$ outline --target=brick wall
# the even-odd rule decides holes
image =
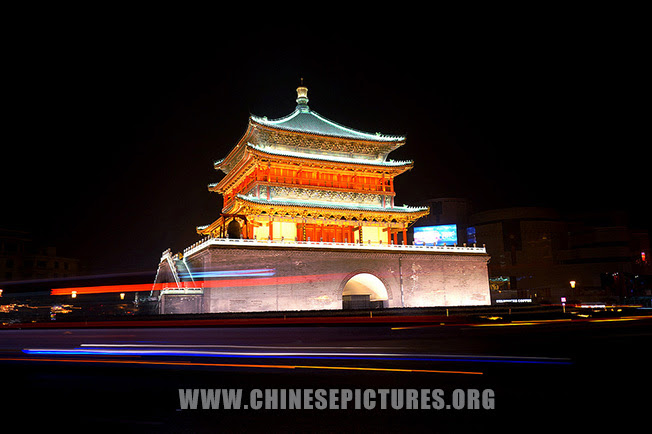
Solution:
[[[212,279],[214,283],[204,289],[203,303],[192,303],[196,307],[203,305],[203,312],[231,312],[341,309],[344,286],[349,279],[359,273],[370,273],[379,278],[385,286],[388,296],[385,307],[416,307],[433,306],[488,305],[490,301],[487,267],[488,256],[483,254],[445,253],[358,251],[349,249],[315,250],[301,248],[212,246],[186,258],[191,270],[233,272],[231,275]],[[242,270],[256,270],[265,269],[272,276],[256,277],[239,276]],[[182,310],[176,302],[175,311]]]

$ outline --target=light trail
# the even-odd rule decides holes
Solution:
[[[468,326],[477,327],[498,327],[521,326],[537,325],[561,323],[576,323],[587,322],[591,323],[612,322],[631,321],[648,319],[652,319],[652,317],[643,315],[644,316],[625,316],[614,318],[567,318],[561,319],[539,320],[514,321],[502,323],[491,323],[471,324],[467,324]]]
[[[276,346],[241,345],[226,345],[204,344],[124,344],[82,343],[80,347],[102,347],[119,348],[123,347],[152,348],[245,348],[268,349],[282,349],[295,348],[307,350],[308,349],[331,349],[335,348],[340,349],[396,349],[407,348],[405,347],[392,347],[356,346],[352,347],[346,346],[329,347],[321,346],[304,346],[298,347]]]
[[[420,354],[378,353],[314,352],[237,352],[215,351],[197,351],[189,350],[177,351],[170,349],[126,349],[122,348],[110,349],[97,349],[85,347],[87,348],[67,349],[30,348],[23,349],[23,353],[34,355],[89,355],[112,356],[165,356],[233,358],[281,358],[304,359],[345,360],[368,360],[401,361],[444,362],[508,363],[525,364],[546,364],[567,365],[572,364],[571,359],[540,357],[495,356]]]
[[[339,370],[348,371],[366,371],[389,372],[418,373],[461,374],[464,375],[483,375],[483,372],[479,371],[434,370],[418,369],[386,368],[364,367],[332,366],[308,365],[282,365],[260,364],[236,364],[212,363],[157,361],[127,360],[91,359],[57,359],[35,358],[0,358],[0,360],[15,361],[48,362],[81,363],[125,364],[148,365],[189,366],[214,367],[251,368],[276,369],[286,369],[290,370],[297,369]]]
[[[470,326],[477,327],[495,327],[516,326],[537,325],[546,324],[561,323],[565,323],[575,321],[582,321],[569,318],[567,319],[538,320],[518,321],[514,321],[502,323],[491,323],[473,324],[469,324]]]
[[[431,324],[414,326],[396,327],[391,327],[391,330],[407,330],[423,328],[440,327],[448,324],[444,323],[440,323],[438,324]],[[452,325],[458,326],[461,324],[457,323],[453,323],[455,324],[449,324]]]
[[[179,289],[201,289],[205,288],[238,287],[274,285],[299,284],[304,284],[317,281],[342,279],[347,275],[338,273],[324,274],[287,276],[259,277],[243,278],[239,279],[209,280],[193,282],[180,282],[181,286]],[[74,290],[77,295],[124,292],[148,292],[152,290],[162,290],[171,287],[172,283],[147,283],[143,284],[111,285],[82,287],[56,288],[51,290],[51,295],[71,295]]]
[[[109,278],[141,276],[149,276],[154,277],[154,273],[150,270],[150,271],[129,272],[102,274],[80,275],[75,276],[48,278],[15,280],[1,281],[0,284],[4,287],[8,287],[12,285],[32,284],[36,283],[57,282],[62,282],[78,280],[89,280]]]
[[[265,269],[232,270],[218,271],[203,271],[191,273],[179,273],[179,277],[189,279],[187,278],[202,279],[208,278],[231,277],[265,277],[274,276],[276,273],[276,269],[265,268]]]

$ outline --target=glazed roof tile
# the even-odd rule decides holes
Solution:
[[[370,133],[343,126],[320,115],[306,106],[299,105],[293,112],[286,116],[275,120],[269,120],[265,117],[260,117],[251,115],[251,119],[255,122],[270,127],[296,132],[301,132],[343,138],[383,142],[399,142],[407,140],[402,136],[395,136],[385,135],[378,133]]]
[[[398,167],[413,164],[413,161],[408,160],[404,161],[384,160],[379,159],[373,160],[367,160],[359,158],[340,156],[332,154],[324,154],[305,152],[292,151],[286,149],[282,150],[276,149],[270,146],[261,146],[250,143],[247,143],[248,146],[258,151],[273,155],[291,157],[303,158],[328,161],[357,164],[381,166],[394,167]],[[218,164],[219,162],[214,163]]]
[[[268,205],[306,207],[314,207],[332,209],[371,211],[393,213],[415,213],[429,210],[428,207],[413,207],[405,205],[401,206],[395,206],[392,208],[384,208],[381,206],[354,204],[348,203],[344,203],[317,201],[307,201],[287,199],[277,200],[279,199],[266,199],[238,194],[236,198],[256,204]]]

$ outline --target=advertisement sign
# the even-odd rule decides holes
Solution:
[[[414,241],[416,245],[438,246],[442,246],[445,244],[451,246],[457,243],[457,228],[456,224],[452,224],[448,225],[429,226],[421,227],[414,227]]]

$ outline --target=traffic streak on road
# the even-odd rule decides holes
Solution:
[[[12,375],[5,380],[5,408],[14,408],[14,414],[66,417],[75,426],[133,426],[163,432],[211,430],[217,422],[228,422],[236,431],[270,427],[329,431],[355,421],[366,428],[419,430],[434,426],[472,428],[536,420],[545,425],[552,420],[543,415],[559,413],[565,424],[583,426],[601,419],[605,411],[623,411],[624,402],[616,397],[637,391],[645,384],[630,378],[646,378],[644,350],[651,336],[652,317],[632,315],[625,317],[506,321],[492,317],[483,322],[390,321],[362,323],[328,323],[280,325],[210,325],[200,323],[185,327],[107,327],[0,329],[0,369]],[[220,408],[210,412],[201,409],[206,402],[212,409],[216,398],[234,393],[243,398],[240,410]],[[299,392],[303,407],[300,413],[278,407]],[[627,402],[627,411],[636,410],[636,402]],[[624,368],[630,379],[621,381]],[[326,402],[322,411],[313,405]],[[31,424],[45,419],[27,418]]]

